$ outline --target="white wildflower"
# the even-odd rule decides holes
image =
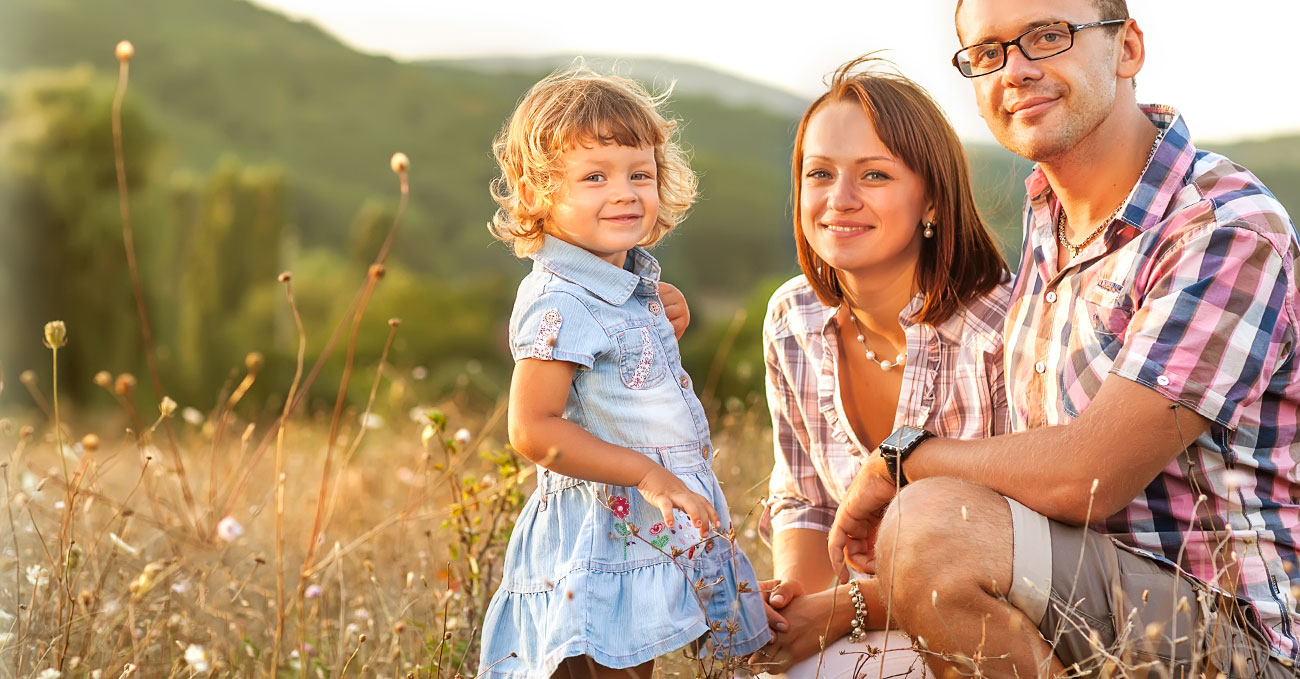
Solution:
[[[199,426],[203,424],[206,419],[202,412],[195,408],[186,406],[188,407],[183,408],[181,414],[183,420],[189,424],[195,426]]]
[[[237,520],[230,516],[226,516],[217,524],[217,535],[223,540],[227,542],[232,542],[241,537],[244,533],[244,528]]]
[[[307,587],[304,592],[305,598],[310,599],[319,598],[323,593],[323,588],[317,584],[312,584]]]
[[[165,417],[170,417],[176,410],[178,406],[177,402],[168,396],[164,396],[159,403],[159,410],[161,415]]]
[[[58,669],[52,668],[46,668],[37,675],[37,679],[58,679],[63,675]]]
[[[418,381],[426,379],[428,377],[429,373],[428,369],[423,366],[417,366],[411,370],[411,374],[412,378]]]
[[[361,424],[364,428],[374,430],[382,428],[384,425],[384,421],[382,417],[373,413],[364,413],[361,417]]]
[[[1248,485],[1252,480],[1252,476],[1248,473],[1244,471],[1236,469],[1229,469],[1222,473],[1223,482],[1227,490],[1232,491],[1236,491]]]
[[[472,439],[472,433],[466,428],[460,428],[454,433],[453,438],[457,445],[464,447],[470,443]]]
[[[26,572],[26,578],[28,582],[38,588],[48,586],[50,577],[50,571],[38,564],[34,564],[27,567]]]
[[[202,646],[194,644],[189,644],[185,651],[184,657],[185,661],[192,671],[198,673],[205,673],[209,671],[211,665],[208,653]]]

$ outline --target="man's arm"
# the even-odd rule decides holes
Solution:
[[[1067,425],[1040,428],[1016,434],[974,440],[930,439],[918,446],[903,464],[903,473],[909,481],[942,476],[957,478],[988,487],[1052,519],[1078,525],[1108,517],[1124,507],[1195,439],[1210,429],[1208,419],[1172,402],[1148,387],[1111,374],[1080,417]],[[845,560],[863,572],[874,572],[874,543],[882,512],[895,495],[895,486],[878,451],[867,459],[842,502],[827,542],[833,569],[839,573]]]
[[[937,476],[954,477],[988,487],[1048,517],[1076,525],[1108,517],[1125,507],[1196,438],[1209,430],[1210,422],[1202,416],[1172,402],[1151,388],[1112,374],[1104,381],[1095,398],[1078,419],[1067,425],[1040,428],[1011,435],[975,440],[932,439],[919,446],[903,465],[904,474],[910,481]]]

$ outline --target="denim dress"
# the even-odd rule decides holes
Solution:
[[[746,656],[770,639],[753,568],[744,554],[721,534],[704,539],[681,511],[676,513],[673,530],[666,527],[661,513],[633,487],[618,487],[564,476],[538,467],[538,487],[521,512],[508,544],[502,581],[484,615],[480,671],[490,677],[548,679],[565,657],[585,655],[610,668],[630,668],[697,641],[712,641],[715,655]],[[723,523],[719,532],[726,534],[733,528],[725,498],[712,471],[712,449],[704,411],[681,364],[677,343],[657,293],[659,263],[641,247],[631,250],[621,269],[574,245],[548,236],[519,290],[509,327],[514,359],[562,360],[578,364],[563,416],[603,441],[630,448],[655,460],[712,503]]]

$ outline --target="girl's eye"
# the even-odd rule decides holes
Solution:
[[[592,173],[583,178],[583,181],[591,181],[596,182],[603,181],[605,178],[603,173]]]
[[[632,179],[635,181],[653,181],[654,177],[650,173],[646,172],[638,172],[633,174]]]

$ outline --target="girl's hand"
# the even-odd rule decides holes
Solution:
[[[705,536],[709,533],[705,525],[710,529],[720,527],[720,521],[714,508],[706,498],[692,491],[676,476],[658,464],[652,464],[650,468],[638,483],[637,487],[643,497],[661,511],[666,525],[670,528],[674,527],[673,512],[675,507],[688,515],[697,529]]]
[[[665,316],[673,327],[675,336],[680,340],[690,322],[690,312],[685,298],[681,291],[671,284],[660,281],[658,291],[663,305]]]

